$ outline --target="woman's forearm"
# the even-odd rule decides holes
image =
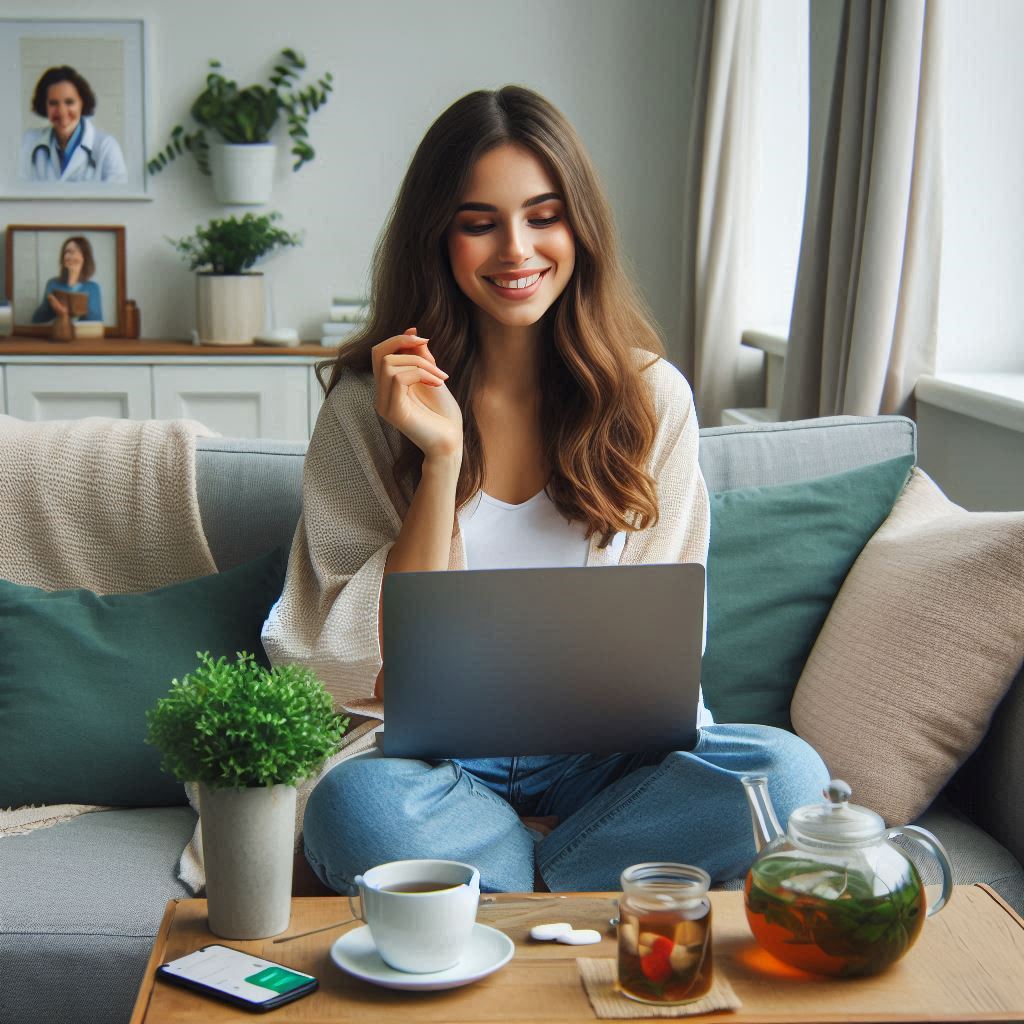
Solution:
[[[424,460],[421,478],[397,539],[389,552],[384,570],[384,576],[394,572],[443,571],[448,569],[455,514],[455,495],[461,463],[461,452],[455,456]],[[375,697],[383,699],[383,667],[376,678]],[[378,611],[378,637],[383,636],[383,611],[381,598]]]

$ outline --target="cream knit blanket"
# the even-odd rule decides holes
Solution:
[[[194,420],[138,421],[92,418],[70,421],[28,422],[0,414],[0,578],[48,590],[85,588],[101,594],[139,592],[217,572],[202,526],[195,483],[195,438],[213,433]],[[97,807],[78,805],[0,810],[0,837],[51,825]]]

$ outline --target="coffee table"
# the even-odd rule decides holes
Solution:
[[[915,947],[889,971],[875,978],[842,980],[816,978],[780,964],[756,946],[747,927],[740,892],[712,892],[715,964],[727,975],[744,1006],[736,1012],[710,1015],[728,1024],[780,1024],[790,1022],[1024,1021],[1024,921],[989,887],[978,885],[957,887],[947,909],[927,922]],[[614,930],[608,923],[616,910],[617,894],[569,894],[506,894],[482,897],[478,920],[505,931],[516,943],[516,956],[502,970],[470,986],[439,992],[397,992],[376,987],[344,974],[329,958],[332,942],[357,924],[338,926],[283,942],[270,939],[225,943],[317,976],[321,990],[272,1012],[273,1024],[361,1022],[501,1022],[505,1024],[596,1020],[574,963],[577,957],[614,957]],[[216,1024],[254,1020],[251,1013],[160,982],[153,976],[157,965],[218,940],[206,928],[206,900],[176,900],[168,903],[130,1024]],[[349,917],[347,900],[336,897],[294,898],[290,928],[278,939],[335,924]],[[561,920],[600,930],[605,937],[599,945],[577,947],[531,941],[528,934],[533,924]]]

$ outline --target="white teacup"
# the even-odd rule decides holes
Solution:
[[[470,865],[454,861],[421,859],[391,862],[374,867],[353,880],[359,889],[362,919],[367,923],[378,953],[389,966],[407,973],[431,973],[448,969],[458,963],[468,943],[475,923],[480,891],[480,871]]]

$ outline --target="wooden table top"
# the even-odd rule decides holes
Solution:
[[[1024,1020],[1024,921],[987,886],[958,886],[947,908],[927,922],[916,945],[901,961],[876,978],[838,980],[814,977],[781,964],[756,945],[747,926],[740,892],[712,892],[715,970],[726,974],[744,1005],[737,1012],[709,1015],[728,1024]],[[225,943],[318,977],[319,991],[271,1012],[275,1024],[404,1022],[529,1024],[596,1020],[575,965],[576,957],[615,957],[615,933],[608,923],[616,911],[618,893],[603,894],[506,894],[482,897],[478,920],[506,932],[516,944],[514,960],[492,975],[466,987],[438,992],[399,992],[376,987],[345,974],[331,962],[330,948],[338,936],[359,925],[353,922],[284,942],[273,939]],[[220,1024],[253,1020],[251,1012],[154,980],[156,966],[217,940],[206,928],[206,900],[181,900],[168,903],[130,1024]],[[277,940],[347,920],[348,902],[339,897],[294,898],[290,928]],[[561,920],[603,932],[601,944],[579,947],[531,941],[528,932],[534,924]]]

